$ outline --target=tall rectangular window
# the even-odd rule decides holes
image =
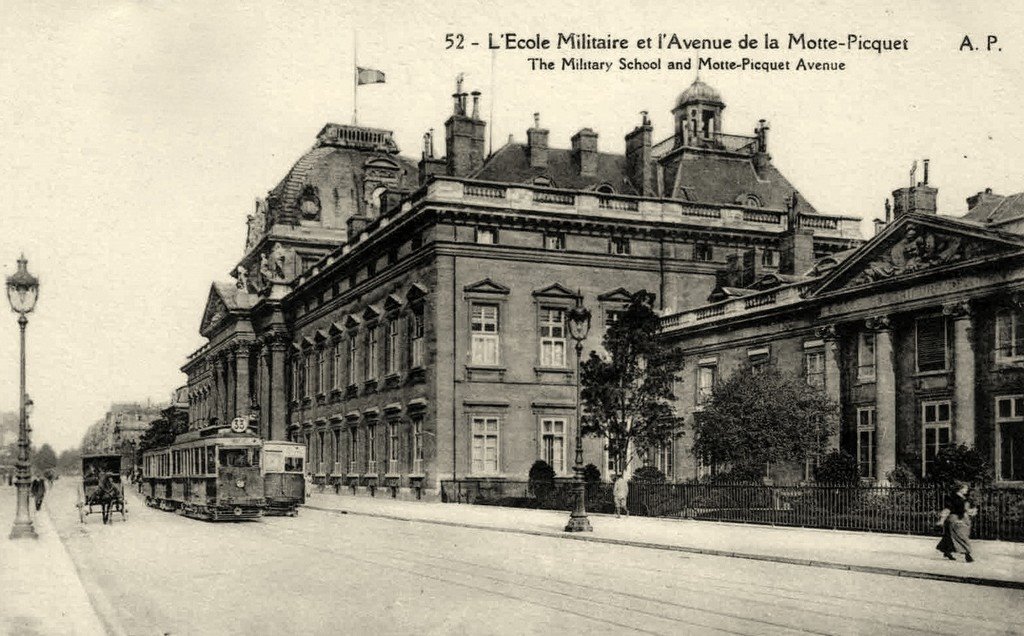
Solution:
[[[348,385],[356,385],[358,379],[357,374],[358,362],[357,364],[358,354],[358,342],[356,333],[354,332],[349,334],[348,343],[347,374]]]
[[[654,450],[654,465],[668,478],[673,478],[674,462],[674,444],[672,439],[668,439],[657,446]]]
[[[323,394],[326,389],[326,383],[325,376],[326,372],[325,351],[323,348],[318,348],[316,355],[317,370],[316,375],[316,384],[315,391],[317,395]]]
[[[415,308],[410,316],[409,334],[410,342],[410,367],[415,368],[422,367],[424,363],[424,317],[422,308]]]
[[[376,426],[373,423],[366,426],[366,457],[367,459],[366,472],[370,474],[375,474],[377,470],[376,440],[375,433]]]
[[[358,459],[357,455],[358,443],[358,429],[353,427],[349,429],[348,450],[349,473],[356,474],[358,471]]]
[[[693,260],[701,262],[705,262],[712,261],[714,258],[713,246],[703,243],[698,243],[694,245],[693,256]]]
[[[495,417],[472,417],[472,438],[471,461],[472,473],[477,475],[490,474],[497,474],[500,468],[499,455],[499,419]]]
[[[375,325],[368,329],[366,339],[366,346],[364,362],[364,377],[366,381],[377,379],[378,365],[378,349],[379,327]]]
[[[423,417],[419,415],[412,417],[412,449],[413,467],[412,472],[415,474],[423,474],[423,469],[424,450],[423,447]]]
[[[301,399],[300,380],[300,359],[294,355],[291,360],[291,376],[292,400],[296,401]]]
[[[398,319],[393,319],[386,322],[385,340],[384,344],[385,350],[385,375],[390,375],[398,372]]]
[[[388,422],[388,474],[398,474],[399,470],[399,426],[397,422]]]
[[[711,397],[717,378],[717,364],[701,364],[697,369],[697,405],[704,405]]]
[[[996,339],[995,344],[997,361],[1012,361],[1024,358],[1024,310],[1000,310],[996,316]]]
[[[552,467],[556,474],[563,474],[566,468],[565,447],[565,419],[542,419],[542,459]]]
[[[303,397],[310,397],[310,379],[312,375],[312,355],[309,351],[303,354],[303,366],[300,376],[301,392]]]
[[[484,365],[498,365],[500,361],[499,348],[500,343],[499,318],[499,309],[497,305],[473,304],[472,309],[472,319],[471,323],[472,338],[471,347],[472,353],[471,357],[473,364]]]
[[[334,465],[332,473],[337,475],[342,473],[341,430],[340,428],[334,428],[332,431],[333,453],[333,459]]]
[[[317,468],[317,474],[324,474],[326,471],[326,463],[325,448],[326,436],[324,431],[319,431],[317,435],[317,441],[318,445],[317,452],[318,463]]]
[[[923,446],[922,461],[923,477],[931,474],[935,459],[940,451],[951,444],[952,434],[951,406],[949,400],[943,401],[931,401],[922,403]]]
[[[773,268],[778,267],[779,262],[778,251],[771,249],[764,249],[762,253],[762,266]]]
[[[340,389],[342,386],[342,349],[340,341],[335,341],[333,345],[332,380],[332,389]]]
[[[876,448],[876,426],[875,422],[876,412],[875,407],[862,407],[857,409],[857,460],[859,473],[862,478],[875,478]]]
[[[770,361],[770,350],[768,346],[748,349],[748,362],[751,368],[755,372],[765,367]]]
[[[565,368],[566,362],[565,312],[558,308],[542,307],[540,313],[540,366],[546,367]]]
[[[616,255],[627,255],[631,254],[631,246],[629,238],[619,237],[612,237],[609,242],[609,253]]]
[[[824,388],[825,384],[825,372],[824,367],[825,357],[825,353],[823,349],[806,350],[804,354],[805,379],[808,385],[820,388]]]
[[[1024,395],[1011,395],[996,397],[997,454],[998,466],[997,476],[1000,481],[1024,481]]]
[[[875,332],[862,332],[858,334],[857,363],[857,379],[861,381],[874,381],[876,372]]]
[[[947,336],[946,329],[947,321],[945,317],[940,315],[923,317],[916,319],[916,352],[917,368],[919,372],[937,371],[947,369]]]

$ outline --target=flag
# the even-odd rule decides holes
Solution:
[[[356,80],[357,85],[381,83],[385,83],[385,74],[380,70],[358,67],[356,67]]]

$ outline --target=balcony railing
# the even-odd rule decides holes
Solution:
[[[839,219],[835,218],[819,216],[800,215],[799,220],[800,227],[814,229],[835,230],[839,228]]]
[[[494,199],[504,199],[506,196],[506,189],[502,187],[489,186],[473,184],[465,184],[464,191],[466,196],[472,197]]]
[[[783,216],[781,213],[777,212],[757,210],[743,210],[743,220],[750,222],[759,223],[781,224]]]
[[[357,474],[358,472],[358,462],[353,460],[349,462],[349,473],[352,474]]]
[[[545,191],[533,191],[533,201],[536,203],[542,203],[560,205],[570,206],[575,204],[575,196],[570,193],[564,193]]]
[[[788,285],[742,297],[728,300],[682,312],[665,316],[662,320],[662,326],[665,330],[690,326],[716,318],[735,315],[771,306],[792,304],[803,300],[803,294],[814,282],[814,280],[800,283]]]
[[[388,474],[399,474],[399,461],[394,459],[388,461]]]
[[[344,462],[334,462],[331,474],[334,476],[339,476],[344,474]]]
[[[423,462],[422,458],[417,458],[413,460],[413,465],[412,472],[415,474],[423,474]]]
[[[371,474],[377,474],[377,462],[374,460],[367,461],[366,473]]]
[[[771,292],[753,295],[744,298],[744,306],[748,309],[769,305],[775,304],[777,299],[777,293],[774,291]]]
[[[628,200],[605,197],[599,197],[599,207],[602,209],[607,209],[621,211],[627,211],[634,212],[638,210],[638,202],[635,200]]]

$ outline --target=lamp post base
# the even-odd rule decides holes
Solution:
[[[25,522],[20,522],[16,521],[13,526],[8,539],[37,539],[38,536],[31,521]]]
[[[566,532],[592,532],[593,529],[587,516],[576,516],[575,511],[570,517],[569,521],[563,530]]]

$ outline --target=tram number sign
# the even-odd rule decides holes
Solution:
[[[243,433],[247,430],[249,422],[247,418],[241,417],[235,417],[231,423],[231,431],[238,433]]]

